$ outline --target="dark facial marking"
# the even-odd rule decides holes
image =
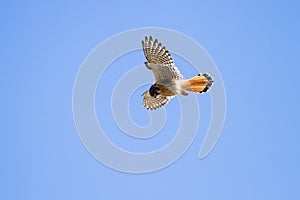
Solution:
[[[150,95],[155,97],[155,96],[159,94],[160,89],[158,87],[154,87],[152,84],[149,90]]]

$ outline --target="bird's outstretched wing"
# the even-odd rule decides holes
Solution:
[[[164,84],[171,81],[178,80],[182,80],[183,78],[180,72],[176,66],[174,64],[173,60],[169,51],[160,43],[159,43],[157,39],[153,40],[152,36],[150,36],[149,39],[146,36],[144,41],[142,41],[142,45],[145,56],[147,60],[146,66],[153,71],[156,81],[159,84]]]
[[[147,91],[142,95],[144,95],[143,104],[144,107],[151,110],[154,110],[163,106],[167,104],[170,99],[170,97],[162,96],[160,96],[154,97],[150,95],[149,91]]]

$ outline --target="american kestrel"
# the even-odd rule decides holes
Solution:
[[[146,36],[144,41],[142,41],[142,45],[145,57],[146,57],[147,61],[145,65],[148,69],[152,71],[155,77],[156,81],[147,91],[143,93],[144,98],[143,101],[143,106],[148,109],[153,110],[161,107],[167,104],[170,99],[176,95],[179,94],[186,96],[188,95],[187,91],[198,93],[206,92],[212,85],[213,79],[208,73],[200,74],[190,79],[184,80],[183,77],[178,69],[174,64],[173,60],[170,53],[162,44],[158,42],[158,39],[153,40],[152,36],[148,37]]]

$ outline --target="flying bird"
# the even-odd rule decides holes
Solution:
[[[187,91],[199,93],[207,92],[212,85],[214,79],[207,73],[199,74],[192,78],[188,79],[184,79],[182,75],[178,69],[174,64],[173,60],[169,51],[162,44],[158,42],[158,39],[153,40],[152,36],[148,37],[146,36],[142,43],[143,51],[147,61],[145,65],[148,69],[152,71],[154,75],[156,80],[147,91],[143,93],[143,106],[148,109],[153,110],[157,109],[167,104],[171,98],[179,94],[186,96],[188,95]]]

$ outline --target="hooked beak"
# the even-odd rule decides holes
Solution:
[[[147,94],[148,91],[148,90],[144,92],[141,96],[144,96],[146,92]]]

